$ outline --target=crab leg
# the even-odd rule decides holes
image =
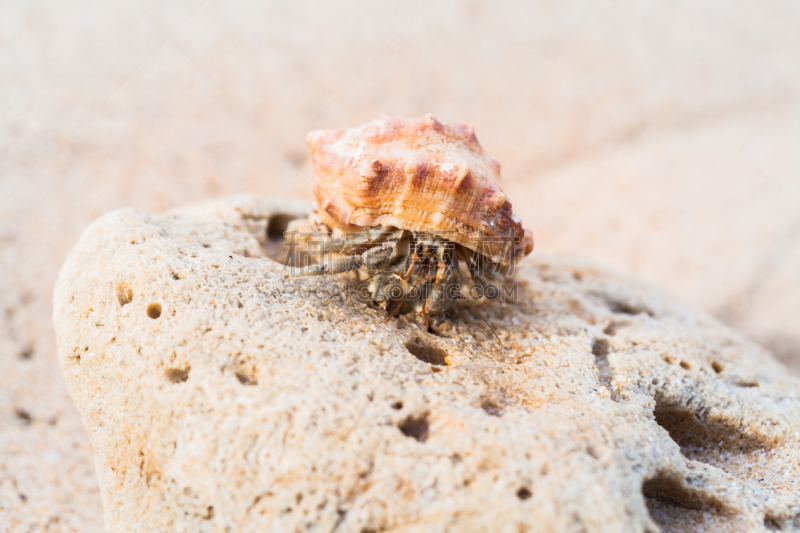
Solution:
[[[405,274],[400,276],[404,281],[407,280],[412,273],[416,265],[422,259],[419,257],[419,253],[423,246],[422,243],[418,243],[414,248],[413,255],[408,269]]]
[[[437,269],[434,282],[434,287],[437,291],[440,290],[440,284],[442,280],[446,274],[446,270],[447,264],[446,264],[444,252],[446,248],[444,247],[440,247],[437,253],[438,256]]]
[[[422,309],[421,312],[423,318],[426,326],[426,330],[430,332],[430,326],[429,319],[427,313],[427,308],[428,300],[426,299]]]
[[[402,299],[394,310],[387,316],[386,321],[392,318],[402,306],[405,302],[407,298],[408,292],[405,292]],[[429,276],[426,276],[414,286],[415,289],[419,288],[429,281]]]
[[[340,237],[327,240],[323,243],[321,251],[335,253],[346,253],[350,250],[352,250],[380,242],[393,232],[382,226],[374,228],[366,228],[363,233],[351,234]]]
[[[387,316],[385,320],[385,322],[387,322],[398,312],[405,302],[405,295],[403,299],[403,300],[398,302],[396,306]],[[388,309],[388,305],[387,303],[387,307]]]
[[[380,247],[373,248],[363,253],[363,262],[370,271],[389,261],[395,254],[396,243],[389,242],[384,244]]]
[[[333,261],[324,263],[311,265],[300,268],[292,268],[290,272],[290,276],[295,277],[309,275],[322,275],[329,274],[334,275],[350,271],[361,267],[363,260],[361,255],[354,255],[337,259]]]

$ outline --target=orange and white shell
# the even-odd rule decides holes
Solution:
[[[315,192],[320,220],[332,229],[351,231],[380,225],[437,235],[485,255],[495,262],[512,265],[533,250],[533,235],[523,228],[499,184],[500,164],[482,150],[471,125],[442,124],[429,114],[421,119],[411,119],[387,115],[355,128],[313,131],[306,136],[314,167]]]

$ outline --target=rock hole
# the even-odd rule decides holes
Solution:
[[[679,364],[682,369],[688,370],[692,367],[691,366],[688,362],[682,360]]]
[[[433,345],[423,342],[420,338],[416,338],[412,341],[410,341],[405,344],[406,349],[419,360],[432,365],[447,366],[447,352]]]
[[[586,453],[592,457],[593,459],[598,460],[600,459],[600,454],[597,450],[593,444],[589,443],[586,448]]]
[[[499,417],[504,414],[504,409],[499,405],[493,401],[488,399],[483,400],[481,407],[484,411],[490,415]]]
[[[337,519],[334,525],[333,526],[332,531],[336,531],[346,518],[347,512],[349,512],[345,509],[338,508],[336,512],[337,512]]]
[[[206,515],[202,517],[205,520],[212,520],[215,514],[214,507],[212,506],[208,506],[207,509]]]
[[[287,266],[301,267],[306,266],[312,263],[311,258],[305,250],[300,250],[306,246],[295,245],[288,247],[284,246],[286,239],[285,235],[290,223],[298,218],[297,216],[283,213],[279,213],[271,216],[267,222],[266,233],[266,239],[264,243],[266,255],[271,259]],[[295,238],[291,237],[294,243]]]
[[[298,218],[297,216],[289,214],[280,213],[270,216],[268,221],[266,231],[268,240],[284,240],[284,233],[287,229],[290,222]]]
[[[173,383],[181,383],[186,381],[189,377],[190,367],[184,368],[171,368],[166,370],[165,374],[169,380]]]
[[[645,307],[628,302],[616,299],[606,295],[604,299],[609,310],[614,313],[631,315],[646,314],[650,316],[654,316],[653,312]]]
[[[522,486],[524,487],[519,488],[516,493],[518,498],[523,501],[528,499],[532,496],[532,492],[526,487]]]
[[[676,442],[685,456],[692,459],[703,460],[705,453],[727,450],[746,452],[769,447],[769,438],[765,435],[754,434],[745,432],[742,427],[723,417],[710,418],[705,408],[695,406],[691,408],[657,399],[654,412],[655,422],[667,431],[672,440]]]
[[[759,385],[758,381],[752,380],[739,380],[735,382],[735,386],[736,385],[740,387],[747,388],[758,387]]]
[[[660,503],[669,506],[692,510],[707,509],[723,509],[723,503],[717,499],[714,495],[702,492],[688,487],[685,480],[681,479],[680,475],[672,471],[666,470],[659,473],[654,477],[644,482],[642,486],[642,491],[644,495],[652,518],[661,525],[658,515],[652,511],[653,504]]]
[[[22,349],[19,354],[19,357],[24,360],[31,359],[33,355],[33,349],[29,347]]]
[[[257,384],[257,380],[253,377],[245,374],[241,372],[236,372],[235,375],[239,382],[244,385],[249,386],[253,386]]]
[[[664,531],[685,530],[681,526],[676,527],[675,520],[679,519],[681,524],[695,524],[688,529],[695,531],[706,531],[717,528],[709,528],[708,518],[714,516],[718,517],[722,515],[729,519],[733,517],[733,513],[712,491],[711,487],[705,488],[699,479],[689,477],[683,478],[682,473],[671,470],[663,470],[650,479],[645,481],[642,486],[642,490],[647,508],[651,518]]]
[[[613,336],[617,333],[619,329],[630,326],[630,322],[622,322],[612,321],[603,331],[606,335]]]
[[[413,438],[419,442],[424,442],[427,440],[429,431],[429,424],[427,414],[423,414],[419,416],[408,416],[398,427],[403,434],[409,438]]]
[[[724,369],[723,365],[716,361],[715,361],[711,363],[711,365],[712,369],[717,373],[721,373]]]
[[[609,352],[610,345],[607,340],[603,339],[596,339],[593,344],[592,348],[592,352],[595,357],[605,357]]]
[[[610,345],[606,339],[596,339],[593,344],[592,349],[592,353],[595,358],[595,364],[598,370],[598,381],[610,391],[612,391],[612,383],[613,373],[607,357],[610,351]]]
[[[763,522],[765,528],[769,531],[782,531],[783,527],[778,519],[770,516],[765,516]]]
[[[161,304],[157,302],[149,303],[146,310],[147,315],[152,319],[156,319],[160,317],[162,312],[162,308]]]
[[[16,416],[24,426],[30,426],[32,422],[32,417],[29,412],[23,409],[18,409],[14,412]]]
[[[403,402],[401,401],[397,401],[391,404],[391,408],[397,410],[401,410],[403,407]]]
[[[116,287],[118,303],[122,307],[129,303],[133,301],[133,297],[134,297],[132,289],[128,283],[120,280]]]

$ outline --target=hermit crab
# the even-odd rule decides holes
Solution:
[[[443,124],[430,114],[419,120],[386,115],[360,127],[310,132],[306,139],[312,156],[317,207],[310,223],[324,236],[317,250],[325,260],[305,266],[292,266],[290,276],[339,274],[358,269],[368,276],[365,282],[373,302],[387,304],[387,320],[399,312],[417,311],[430,330],[429,315],[447,311],[455,301],[470,301],[462,294],[465,273],[479,286],[486,286],[487,278],[502,280],[514,264],[533,250],[533,235],[524,229],[499,185],[500,164],[482,150],[471,125]]]

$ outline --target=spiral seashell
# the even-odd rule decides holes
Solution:
[[[410,231],[432,233],[485,255],[495,262],[512,265],[533,250],[533,234],[523,228],[500,184],[500,164],[482,150],[471,125],[443,124],[429,114],[421,119],[411,119],[387,115],[355,128],[313,131],[306,136],[314,167],[315,194],[320,220],[333,229],[351,231],[374,226],[391,226]]]

